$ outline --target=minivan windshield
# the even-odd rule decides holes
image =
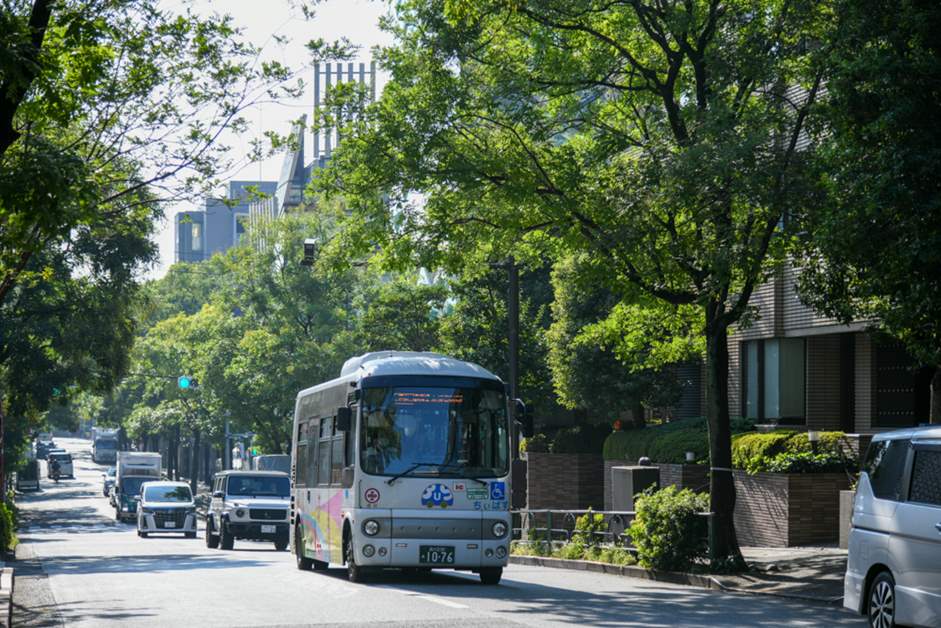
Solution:
[[[361,463],[366,474],[387,475],[461,477],[497,477],[507,473],[509,446],[505,398],[502,391],[480,387],[391,387],[387,388],[366,388],[363,392]]]
[[[148,502],[188,502],[192,501],[192,495],[189,486],[144,486],[144,500]]]
[[[285,476],[229,476],[227,494],[234,496],[277,496],[286,498],[290,496],[290,486],[289,479]]]

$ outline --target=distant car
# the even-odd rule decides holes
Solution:
[[[63,450],[60,451],[54,451],[49,454],[47,461],[47,477],[52,477],[52,463],[54,459],[59,462],[59,476],[74,478],[73,462],[71,454]]]
[[[36,459],[45,459],[48,455],[49,451],[57,447],[54,441],[44,441],[40,440],[36,442]]]
[[[116,471],[116,467],[112,466],[107,469],[106,472],[102,473],[103,483],[102,492],[104,496],[108,497],[115,483]]]
[[[867,616],[871,627],[888,628],[898,625],[941,627],[941,427],[932,426],[876,434],[868,450],[856,491],[848,549],[848,559],[844,585],[844,606]]]
[[[207,547],[232,550],[235,538],[244,539],[270,541],[274,543],[276,550],[283,551],[288,547],[289,537],[290,481],[286,473],[275,471],[224,471],[215,475],[211,502],[207,516],[205,538]]]
[[[148,481],[141,484],[140,501],[138,506],[137,523],[138,536],[146,538],[150,533],[183,533],[186,538],[195,538],[197,529],[195,504],[189,485],[183,482],[167,481]]]

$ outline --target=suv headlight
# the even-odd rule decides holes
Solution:
[[[373,520],[367,520],[363,525],[363,530],[366,535],[370,536],[374,536],[378,534],[380,530],[380,525],[377,521]]]
[[[239,508],[234,511],[236,518],[242,518],[245,514],[245,510],[241,508]]]
[[[507,526],[503,521],[498,521],[492,524],[492,533],[494,537],[498,538],[502,538],[506,535],[507,531]]]

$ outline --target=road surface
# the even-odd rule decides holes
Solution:
[[[272,544],[237,541],[234,551],[209,550],[200,535],[195,541],[173,536],[138,538],[133,525],[116,523],[106,498],[101,495],[101,466],[91,463],[88,441],[59,439],[75,457],[76,478],[55,484],[43,479],[41,492],[20,497],[23,520],[18,551],[14,626],[282,626],[323,625],[468,628],[488,626],[557,626],[561,625],[697,627],[782,626],[863,626],[866,622],[839,608],[774,598],[728,594],[594,573],[521,566],[509,566],[499,587],[486,587],[474,575],[443,571],[410,579],[395,571],[375,577],[367,584],[349,584],[341,568],[321,573],[297,571],[291,553],[275,551]]]

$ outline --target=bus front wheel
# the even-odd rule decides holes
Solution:
[[[300,570],[310,570],[313,563],[312,559],[306,557],[304,554],[303,542],[301,534],[301,528],[299,525],[295,531],[295,552],[297,568]]]
[[[482,568],[479,573],[482,585],[496,585],[501,581],[503,568],[499,567],[493,568]]]
[[[344,558],[346,563],[348,580],[352,583],[358,583],[363,582],[363,569],[356,564],[351,536],[348,533],[345,537],[344,548]]]

